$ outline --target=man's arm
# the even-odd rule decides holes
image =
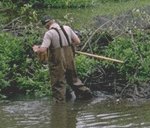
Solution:
[[[72,42],[76,45],[79,45],[80,44],[80,40],[76,33],[71,29],[71,38]]]
[[[77,35],[76,35],[72,37],[72,40],[74,44],[79,45],[80,44],[80,40]]]
[[[51,42],[50,37],[51,39],[51,37],[50,33],[46,32],[43,38],[43,41],[41,45],[35,45],[32,47],[34,52],[40,53],[41,52],[46,52],[48,47],[50,46]]]

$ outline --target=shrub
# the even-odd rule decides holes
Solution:
[[[32,48],[30,42],[27,44],[20,39],[21,38],[16,38],[13,36],[9,34],[5,33],[0,33],[0,58],[0,87],[2,92],[8,88],[12,87],[12,86],[19,89],[20,90],[24,90],[24,91],[29,93],[30,92],[34,93],[35,92],[41,92],[37,94],[45,95],[43,94],[47,93],[45,94],[50,94],[49,86],[48,73],[48,72],[45,67],[44,67],[39,63],[36,60],[34,56],[31,56]],[[13,92],[13,90],[9,90],[12,92]],[[8,93],[10,92],[5,91]]]
[[[98,62],[95,60],[87,57],[83,55],[79,55],[77,56],[76,57],[76,65],[79,77],[83,79],[88,75],[89,71],[91,71],[91,70]]]
[[[121,74],[125,74],[130,83],[143,82],[141,81],[146,82],[150,80],[150,74],[149,76],[150,68],[150,56],[149,58],[150,52],[150,42],[148,37],[146,33],[145,34],[141,32],[142,33],[137,33],[133,41],[131,38],[120,38],[111,43],[110,44],[107,49],[106,49],[104,54],[108,56],[116,58],[124,61],[126,63],[116,65],[117,68]]]

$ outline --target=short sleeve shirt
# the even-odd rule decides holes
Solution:
[[[51,28],[57,28],[60,34],[62,41],[62,46],[68,46],[68,42],[65,36],[60,27],[57,23],[53,23],[50,28],[45,34],[43,38],[43,41],[41,47],[45,47],[47,48],[51,45],[53,45],[54,49],[55,48],[61,47],[60,46],[59,36],[58,33],[56,32],[57,31]],[[63,26],[68,36],[71,43],[73,43],[72,41],[72,37],[73,38],[77,36],[69,26]]]

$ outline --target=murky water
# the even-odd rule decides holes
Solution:
[[[82,101],[68,102],[65,104],[52,104],[50,100],[48,98],[44,99],[40,99],[36,100],[36,99],[33,100],[29,99],[17,101],[5,101],[0,103],[0,128],[150,128],[150,112],[149,105],[150,107],[150,102],[138,103],[120,102],[103,100],[100,98],[93,99],[90,101]]]

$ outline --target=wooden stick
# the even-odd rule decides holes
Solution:
[[[83,55],[90,56],[88,57],[93,57],[98,59],[102,59],[110,61],[112,61],[120,63],[124,63],[124,62],[120,60],[114,59],[107,57],[97,55],[84,52],[76,51],[76,53]]]

